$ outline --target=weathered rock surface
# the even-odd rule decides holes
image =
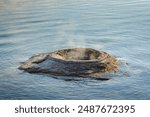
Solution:
[[[57,76],[72,76],[87,77],[98,78],[103,79],[103,76],[106,74],[113,72],[117,72],[119,69],[119,63],[115,57],[108,54],[108,53],[101,51],[96,50],[89,48],[74,48],[70,49],[66,49],[60,50],[53,52],[48,53],[44,53],[33,56],[23,63],[21,65],[19,68],[20,70],[24,70],[30,73],[36,73],[49,74]]]

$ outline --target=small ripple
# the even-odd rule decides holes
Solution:
[[[7,38],[12,36],[12,34],[0,34],[0,38]]]
[[[112,0],[110,3],[115,5],[124,6],[137,5],[141,5],[150,3],[150,1],[148,0],[136,0],[124,1],[122,0],[121,2],[115,1],[117,0]]]

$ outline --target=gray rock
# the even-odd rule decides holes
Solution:
[[[44,53],[33,56],[26,61],[22,63],[20,67],[18,68],[21,70],[28,71],[26,72],[33,73],[48,74],[58,76],[68,76],[83,77],[87,77],[103,79],[105,75],[113,72],[117,72],[119,69],[119,63],[115,57],[108,54],[108,53],[101,51],[96,50],[89,48],[73,48],[69,49],[66,49],[60,50],[53,52],[48,53]]]

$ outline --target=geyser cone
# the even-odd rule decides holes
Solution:
[[[70,49],[66,49],[60,50],[53,52],[48,53],[44,53],[33,56],[23,63],[19,68],[19,69],[24,70],[30,73],[36,73],[49,74],[59,76],[73,76],[99,78],[101,78],[106,74],[113,72],[117,72],[119,69],[119,64],[117,60],[114,56],[112,56],[105,52],[96,50],[89,48],[72,48]]]

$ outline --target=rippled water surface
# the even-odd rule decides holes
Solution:
[[[150,25],[150,0],[0,0],[0,99],[150,99]],[[128,63],[128,65],[117,74],[112,76],[110,80],[104,81],[90,79],[68,80],[57,79],[47,76],[31,74],[21,71],[17,69],[21,62],[26,60],[33,55],[39,53],[52,51],[70,47],[88,47],[106,51],[117,56],[120,60]]]

